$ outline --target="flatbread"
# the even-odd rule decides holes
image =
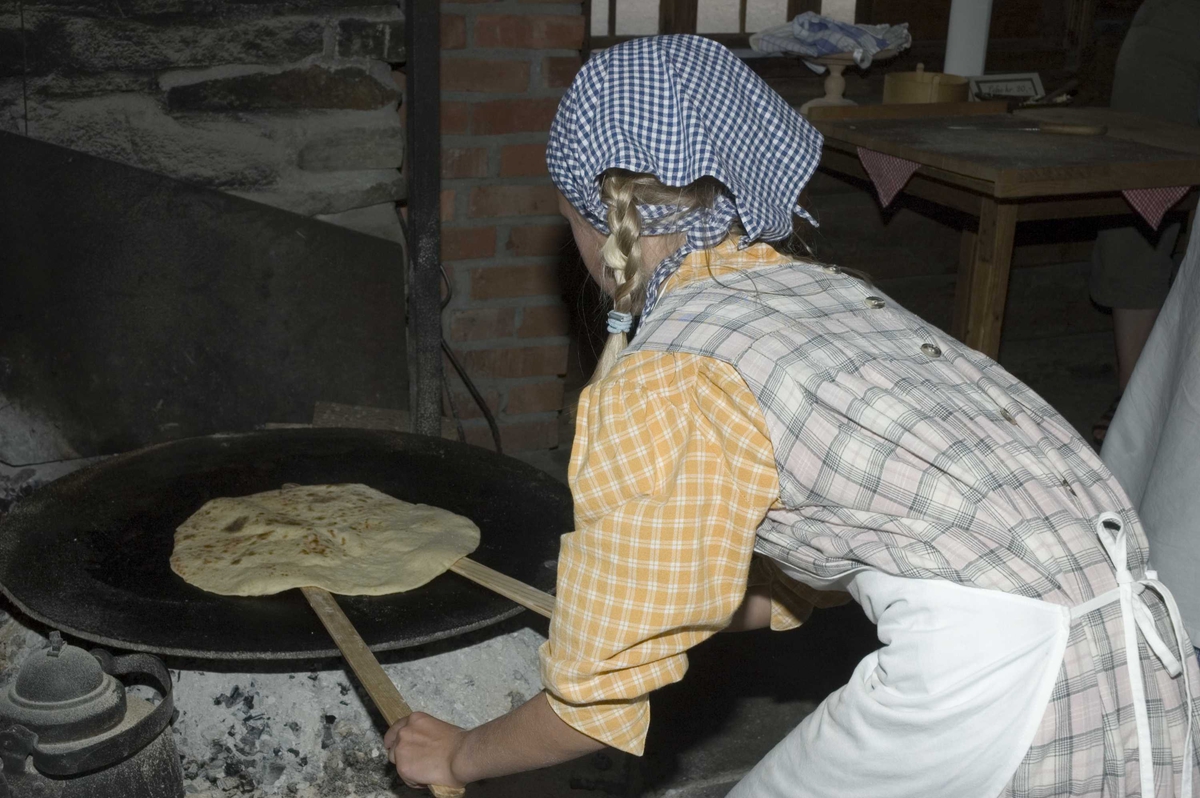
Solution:
[[[303,586],[314,586],[345,595],[378,595],[411,590],[433,579],[479,545],[480,529],[469,519],[441,508],[404,502],[361,484],[290,486],[244,497],[211,499],[176,530],[171,569],[191,584],[213,593],[242,596],[263,595]]]

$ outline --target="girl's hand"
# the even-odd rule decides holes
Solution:
[[[576,730],[557,716],[544,694],[540,693],[520,707],[469,732],[420,712],[415,713],[393,725],[383,739],[390,760],[405,783],[414,788],[436,785],[461,788],[470,782],[553,765],[603,749],[604,744]]]
[[[385,734],[384,743],[390,761],[395,765],[398,775],[409,787],[420,788],[433,784],[450,787],[460,787],[465,785],[453,773],[453,761],[461,746],[466,733],[463,729],[444,722],[424,713],[417,712],[398,721]]]

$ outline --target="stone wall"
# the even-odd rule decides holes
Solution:
[[[403,198],[403,127],[397,112],[403,87],[404,29],[400,3],[361,0],[0,0],[0,128],[393,239],[400,235],[394,204]],[[568,347],[568,324],[560,274],[577,266],[544,164],[544,141],[558,101],[579,66],[585,23],[579,0],[443,3],[443,253],[455,293],[445,315],[445,334],[500,419],[504,446],[513,451],[556,447]],[[487,426],[459,380],[448,370],[456,408],[463,416],[469,441],[491,446]]]
[[[0,0],[0,128],[280,207],[393,238],[399,234],[394,202],[404,195],[399,169],[403,156],[403,137],[397,114],[399,97],[389,64],[404,60],[404,25],[399,5],[376,0],[65,0]]]
[[[443,153],[443,257],[454,284],[454,298],[444,314],[444,333],[492,407],[498,411],[505,450],[549,449],[558,445],[558,414],[563,404],[563,376],[567,370],[568,318],[563,286],[579,266],[565,221],[557,214],[555,192],[546,172],[544,142],[559,100],[579,67],[585,23],[580,2],[505,0],[501,2],[443,3],[442,117]],[[492,444],[487,427],[455,376],[448,370],[457,409],[464,417],[468,439],[483,446]]]

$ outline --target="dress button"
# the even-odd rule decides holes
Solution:
[[[820,267],[825,271],[832,274],[842,274],[842,269],[835,265],[824,264]]]
[[[1012,414],[1006,409],[1001,409],[1000,414],[1005,420],[1012,424],[1016,424],[1016,421]]]
[[[938,357],[942,354],[940,348],[934,344],[930,343],[924,343],[920,348],[923,353],[930,357]]]
[[[885,307],[885,301],[881,298],[877,296],[867,296],[864,301],[870,307],[874,309],[879,309]]]

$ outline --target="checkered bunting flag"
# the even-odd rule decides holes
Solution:
[[[1122,192],[1128,202],[1154,230],[1158,229],[1167,211],[1181,200],[1191,188],[1190,186],[1179,186],[1151,189],[1130,189]]]
[[[864,168],[877,190],[881,204],[885,208],[889,205],[919,167],[917,163],[861,147],[857,147],[857,151]]]

